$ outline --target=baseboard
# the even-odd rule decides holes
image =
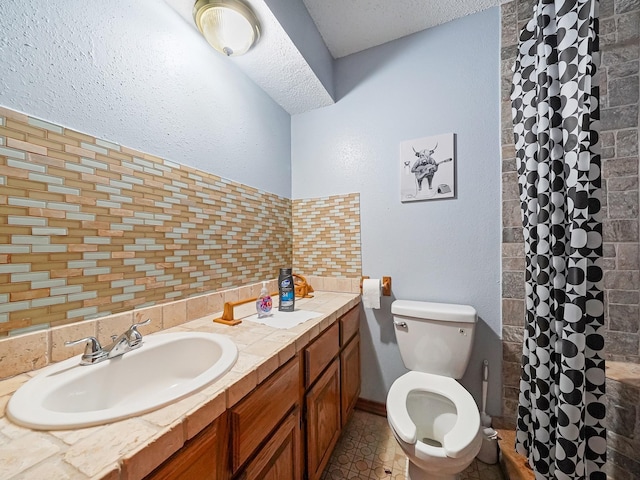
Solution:
[[[381,416],[386,417],[386,404],[373,401],[361,398],[358,398],[355,407],[357,409],[369,413],[375,414]]]

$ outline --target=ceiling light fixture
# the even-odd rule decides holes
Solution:
[[[193,16],[197,26],[200,31],[212,47],[228,56],[235,56],[245,54],[258,39],[260,35],[259,23],[257,17],[247,5],[238,0],[198,0],[195,4],[193,11]]]

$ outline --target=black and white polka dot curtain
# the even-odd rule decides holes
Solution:
[[[598,64],[597,0],[539,0],[533,16],[521,33],[511,95],[526,257],[526,313],[516,437],[516,450],[527,457],[538,479],[607,479],[603,470],[606,457],[605,405],[604,400],[605,380],[603,346],[604,307],[602,285],[601,163],[597,128],[599,123],[599,90],[595,75]]]

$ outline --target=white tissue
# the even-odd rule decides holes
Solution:
[[[382,283],[380,279],[364,279],[363,283],[362,296],[362,300],[364,308],[379,309],[380,307],[380,299],[382,291]]]
[[[245,320],[270,326],[279,329],[288,329],[312,319],[322,316],[322,314],[317,312],[296,309],[294,312],[281,312],[274,308],[271,315],[259,319],[257,314],[242,319]]]

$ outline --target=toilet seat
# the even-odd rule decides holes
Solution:
[[[465,455],[468,448],[473,446],[480,430],[480,417],[478,408],[471,394],[454,379],[447,377],[415,371],[410,371],[399,378],[392,384],[387,397],[387,413],[388,421],[398,437],[407,444],[416,444],[416,448],[434,453],[442,449],[448,457],[457,458]],[[443,396],[455,405],[457,417],[453,428],[444,435],[442,447],[429,446],[417,440],[417,428],[410,416],[407,407],[407,398],[411,391],[423,391]]]

